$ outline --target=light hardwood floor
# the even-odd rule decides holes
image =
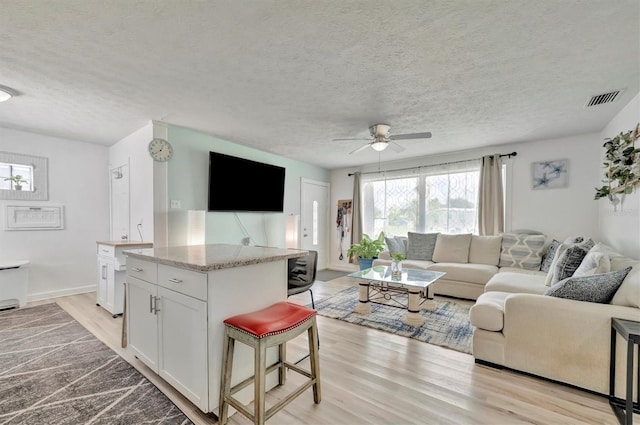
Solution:
[[[316,424],[320,425],[357,424],[546,424],[617,424],[606,398],[518,373],[476,365],[472,356],[414,340],[333,319],[319,316],[322,402],[316,406],[310,389],[269,420],[266,424]],[[121,347],[122,318],[113,319],[109,313],[95,304],[95,292],[49,300],[56,302],[87,328],[144,374],[198,425],[218,423],[214,415],[205,415]],[[327,283],[317,282],[314,286],[315,299],[319,300],[355,283],[353,279],[341,278]],[[290,373],[286,385],[268,392],[268,405],[275,403],[285,393],[301,383],[296,373]],[[305,354],[306,336],[302,336],[288,344],[288,357],[294,359]],[[229,421],[230,425],[249,424],[247,419],[236,413]],[[308,292],[289,299],[304,304],[310,303]],[[634,421],[640,424],[640,415],[634,415]],[[308,359],[301,364],[308,368]]]

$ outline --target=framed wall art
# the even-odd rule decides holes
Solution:
[[[568,159],[560,159],[558,160],[552,160],[536,162],[532,163],[532,185],[533,189],[547,189],[560,188],[568,186]]]

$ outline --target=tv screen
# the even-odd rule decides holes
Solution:
[[[208,211],[216,211],[237,212],[241,211],[250,212],[283,212],[284,189],[285,179],[285,168],[210,151],[209,166],[209,180]]]

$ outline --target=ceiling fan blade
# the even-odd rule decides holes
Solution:
[[[405,148],[397,143],[393,142],[394,141],[389,141],[388,144],[389,148],[394,151],[394,152],[399,153],[405,150]]]
[[[391,140],[399,140],[416,139],[420,139],[431,138],[433,133],[429,132],[424,132],[422,133],[414,133],[406,134],[392,135],[388,138]]]
[[[368,143],[364,145],[349,153],[349,154],[353,154],[364,150],[370,146],[370,144]]]
[[[371,138],[339,138],[337,139],[332,139],[332,141],[347,141],[364,140],[371,140]]]

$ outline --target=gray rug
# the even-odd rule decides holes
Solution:
[[[421,311],[421,315],[427,320],[421,327],[413,327],[402,323],[406,310],[402,308],[388,306],[375,303],[371,303],[372,311],[369,315],[364,315],[354,312],[358,299],[358,287],[354,286],[343,290],[335,295],[316,302],[316,309],[320,315],[333,318],[415,339],[432,344],[445,347],[465,353],[471,354],[471,343],[473,328],[468,319],[471,303],[462,301],[458,302],[440,297],[436,298],[437,309],[433,311]]]
[[[326,269],[317,271],[316,279],[320,281],[326,282],[335,279],[346,276],[350,273],[348,272],[340,271]]]
[[[81,424],[109,425],[120,424],[193,424],[190,420],[163,394],[133,367],[93,335],[56,304],[48,304],[29,308],[0,311],[0,424],[44,425]]]

